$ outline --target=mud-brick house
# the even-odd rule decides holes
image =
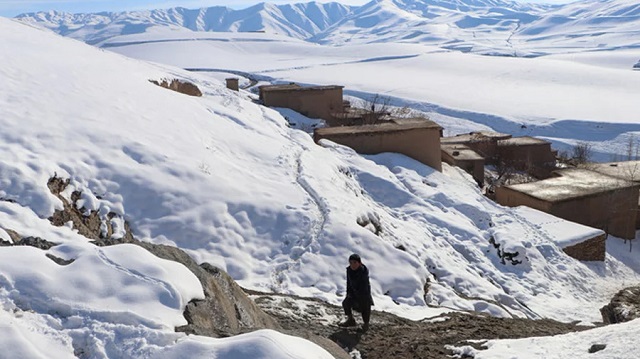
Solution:
[[[442,127],[432,121],[425,118],[413,118],[409,119],[394,119],[377,124],[371,125],[333,127],[321,128],[314,130],[314,140],[317,144],[323,138],[352,148],[357,152],[363,154],[376,154],[386,152],[394,152],[403,154],[431,167],[439,171],[442,171],[440,141]]]
[[[448,137],[442,137],[442,144],[459,144],[467,146],[480,155],[485,158],[486,164],[493,164],[498,152],[498,141],[503,140],[510,139],[512,135],[488,131],[479,131]]]
[[[466,145],[460,144],[443,144],[441,146],[442,161],[449,164],[460,168],[471,174],[475,181],[480,184],[484,183],[484,171],[485,159]]]
[[[584,169],[566,169],[553,172],[550,178],[540,181],[500,187],[496,189],[496,201],[503,205],[512,207],[525,205],[567,220],[604,230],[608,233],[617,237],[628,239],[635,238],[635,227],[638,204],[640,184]]]
[[[534,168],[551,168],[555,167],[555,154],[551,148],[551,143],[545,140],[527,136],[498,140],[497,143],[497,158],[501,161],[510,165],[519,170],[526,170]]]
[[[330,122],[333,118],[333,114],[342,112],[344,108],[343,95],[343,86],[313,86],[305,87],[292,83],[293,84],[275,85],[265,85],[259,87],[259,98],[265,106],[289,108],[306,116],[312,118],[318,118]]]
[[[598,163],[592,163],[588,164],[588,169],[594,171],[611,176],[634,182],[640,183],[640,161],[622,161],[618,162]],[[636,229],[640,229],[640,215],[636,215]],[[640,211],[640,202],[638,205],[638,211]]]

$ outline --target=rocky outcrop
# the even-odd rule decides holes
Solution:
[[[125,223],[126,235],[122,238],[111,238],[110,231],[105,234],[100,225],[110,221],[103,221],[96,211],[87,212],[84,208],[78,208],[77,201],[82,197],[80,192],[72,192],[71,201],[66,200],[61,194],[70,182],[55,176],[48,181],[48,188],[63,202],[63,210],[57,210],[50,219],[52,224],[60,226],[71,221],[74,229],[87,238],[94,239],[93,243],[99,246],[105,246],[129,243],[139,245],[158,257],[178,262],[184,265],[195,274],[201,283],[205,294],[205,300],[193,300],[187,305],[184,315],[189,324],[175,329],[188,333],[216,337],[229,336],[252,330],[268,328],[273,329],[279,328],[277,322],[259,308],[255,304],[228,274],[222,270],[207,263],[199,265],[185,252],[178,248],[139,241],[134,238],[128,225]],[[41,245],[49,242],[30,237],[20,241],[29,241],[24,245],[34,245],[44,249]]]
[[[182,81],[177,79],[174,79],[169,82],[165,78],[160,81],[150,80],[150,82],[162,87],[181,93],[191,96],[201,97],[202,93],[198,87],[194,84],[186,81]]]
[[[77,202],[81,197],[81,193],[77,191],[73,192],[70,197],[70,201],[65,198],[61,194],[69,184],[69,180],[55,176],[50,178],[47,184],[50,191],[63,203],[63,210],[56,210],[49,219],[52,224],[56,226],[62,226],[69,222],[73,222],[73,227],[80,234],[87,238],[95,240],[103,238],[110,238],[114,231],[110,220],[117,215],[112,212],[107,214],[106,218],[101,218],[98,212],[94,210],[88,212],[83,208],[78,208]],[[124,242],[129,242],[133,240],[133,237],[127,223],[125,221],[125,235]],[[102,230],[103,225],[106,231]]]
[[[188,325],[177,327],[176,331],[213,337],[222,337],[234,335],[258,329],[274,329],[289,335],[301,337],[315,343],[329,352],[337,358],[349,358],[348,354],[339,346],[330,340],[304,329],[292,331],[283,329],[278,321],[261,309],[233,279],[224,271],[208,263],[198,264],[185,252],[179,248],[139,241],[134,238],[128,225],[125,225],[126,235],[120,239],[102,235],[99,222],[92,218],[93,214],[85,215],[86,210],[77,208],[76,203],[81,193],[73,193],[71,203],[60,195],[65,189],[69,182],[54,176],[49,182],[49,189],[63,201],[64,209],[55,213],[50,219],[53,224],[62,225],[70,221],[77,230],[87,238],[94,239],[93,243],[99,246],[107,246],[128,243],[139,245],[158,257],[178,262],[186,266],[200,280],[206,299],[195,299],[189,302],[184,312]],[[71,262],[53,256],[48,257],[60,265],[66,265]],[[12,237],[19,238],[18,233],[6,231],[16,235]]]
[[[144,242],[136,241],[132,243],[142,247],[160,258],[176,261],[183,264],[197,276],[203,287],[205,295],[205,300],[193,300],[187,305],[184,314],[189,324],[175,329],[183,332],[214,337],[223,337],[263,328],[277,329],[280,327],[276,321],[264,312],[251,300],[237,283],[224,271],[207,263],[199,265],[183,251],[178,248]]]
[[[126,235],[122,238],[111,238],[111,229],[105,234],[101,228],[101,224],[110,224],[101,219],[96,211],[87,212],[82,208],[77,208],[77,201],[81,198],[81,193],[77,192],[72,193],[70,202],[60,195],[70,182],[55,176],[48,181],[48,188],[63,202],[63,210],[57,210],[50,219],[52,224],[60,226],[71,221],[74,229],[87,238],[94,240],[94,244],[101,246],[115,245],[125,243],[131,243],[141,246],[158,257],[178,262],[184,265],[195,274],[202,284],[205,295],[205,300],[193,300],[187,305],[184,314],[189,324],[175,330],[195,334],[216,337],[228,336],[251,330],[268,328],[275,329],[279,328],[277,322],[259,308],[255,304],[226,272],[207,263],[199,265],[185,252],[178,248],[139,241],[134,238],[128,226],[125,222]],[[50,244],[43,240],[29,237],[21,240],[15,245],[32,245],[45,249],[41,244]],[[109,219],[116,214],[109,214]],[[58,263],[62,265],[69,263]]]
[[[612,324],[625,322],[640,318],[640,286],[637,286],[624,289],[618,292],[613,298],[609,304],[600,309],[604,324]]]

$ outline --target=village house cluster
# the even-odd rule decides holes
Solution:
[[[639,204],[640,184],[640,161],[594,164],[584,168],[570,168],[560,169],[556,167],[557,154],[551,147],[551,143],[542,139],[526,136],[519,137],[493,132],[476,132],[443,138],[443,128],[427,118],[400,118],[385,114],[375,113],[374,109],[352,108],[348,102],[343,100],[343,86],[313,86],[305,87],[293,83],[281,85],[259,86],[259,99],[265,106],[290,108],[308,117],[323,119],[328,127],[314,129],[314,142],[326,139],[352,148],[360,154],[374,154],[388,152],[401,153],[441,172],[443,162],[462,168],[481,186],[485,183],[485,165],[507,166],[518,171],[525,171],[539,180],[531,182],[497,187],[495,193],[495,201],[506,206],[527,206],[567,220],[603,230],[599,234],[580,243],[564,249],[566,253],[580,260],[605,260],[605,239],[608,234],[625,239],[634,239],[636,230],[640,228]],[[227,83],[228,87],[237,90],[237,80],[229,79]]]

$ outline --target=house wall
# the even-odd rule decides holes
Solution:
[[[401,130],[382,132],[348,132],[332,134],[322,134],[314,133],[314,140],[317,142],[322,139],[328,139],[337,143],[350,147],[359,153],[366,154],[376,154],[386,152],[396,152],[406,155],[439,171],[442,171],[440,141],[440,127],[433,128],[414,128]]]
[[[563,248],[563,251],[568,255],[576,259],[583,261],[604,261],[606,252],[606,237],[605,233],[577,244]]]
[[[628,188],[611,190],[611,191],[592,196],[582,198],[571,201],[566,201],[553,204],[550,213],[559,217],[596,228],[602,229],[606,232],[614,236],[626,239],[635,239],[636,214],[638,199],[638,187],[630,187]]]
[[[343,108],[343,90],[339,87],[325,89],[311,89],[307,88],[300,90],[276,91],[262,91],[262,100],[266,106],[275,107],[283,107],[292,109],[310,118],[320,118],[328,121],[332,120],[331,112],[341,112]]]
[[[541,200],[519,191],[517,191],[508,187],[502,186],[496,188],[496,201],[500,204],[505,206],[514,207],[522,205],[542,211],[550,214],[551,203]]]
[[[497,155],[498,148],[497,143],[498,139],[494,139],[486,138],[488,139],[476,140],[471,142],[465,143],[467,146],[479,154],[483,156],[488,164],[494,164],[495,162],[494,160]]]
[[[484,183],[484,159],[479,159],[475,160],[469,159],[460,159],[452,156],[448,153],[446,151],[442,151],[442,161],[443,161],[451,165],[456,166],[464,170],[468,173],[472,175],[475,180],[480,183]]]
[[[537,209],[564,219],[592,227],[601,229],[614,236],[626,239],[635,239],[636,212],[638,205],[638,187],[631,187],[620,189],[615,189],[594,195],[553,203],[538,199],[506,187],[499,187],[496,191],[496,200],[499,204],[512,207],[522,205]]]
[[[498,146],[497,151],[498,157],[503,161],[511,165],[515,168],[521,170],[526,170],[532,168],[540,168],[551,165],[555,163],[555,157],[552,152],[550,143],[542,143],[538,144],[516,145],[502,145]]]
[[[237,78],[227,78],[226,81],[226,87],[231,90],[238,91],[239,91],[239,79]]]

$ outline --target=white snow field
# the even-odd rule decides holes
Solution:
[[[213,77],[217,71],[274,82],[296,82],[312,84],[337,84],[345,86],[346,93],[361,98],[370,98],[376,94],[391,98],[391,104],[399,107],[408,106],[429,116],[445,127],[445,135],[485,129],[518,135],[532,135],[550,140],[556,149],[568,150],[578,142],[591,142],[595,160],[612,161],[626,153],[630,141],[636,143],[640,129],[636,114],[640,109],[640,72],[632,69],[640,57],[640,49],[626,49],[597,52],[570,53],[533,58],[500,57],[463,53],[419,44],[383,43],[342,46],[323,46],[270,34],[218,33],[171,31],[165,28],[153,28],[149,33],[114,37],[101,45],[107,49],[132,57],[192,69],[209,70]]]
[[[138,239],[179,246],[198,260],[222,267],[245,288],[315,297],[338,305],[345,292],[344,270],[349,253],[359,252],[370,269],[375,308],[418,319],[453,310],[473,310],[493,315],[589,322],[601,321],[599,310],[615,292],[640,280],[640,248],[611,237],[605,263],[579,262],[565,255],[557,244],[588,237],[594,230],[557,220],[549,230],[538,212],[498,206],[483,196],[468,174],[445,165],[442,173],[396,153],[362,157],[350,149],[326,141],[317,146],[306,132],[290,128],[279,113],[251,102],[251,93],[228,91],[216,77],[185,71],[168,65],[251,72],[280,81],[345,84],[355,94],[381,93],[393,96],[396,105],[410,104],[459,132],[483,126],[505,132],[541,135],[562,144],[582,140],[602,143],[601,154],[627,153],[619,142],[640,128],[632,114],[637,105],[639,71],[562,59],[505,59],[441,51],[419,45],[387,44],[336,49],[292,41],[198,41],[150,42],[142,35],[144,43],[108,48],[124,54],[169,65],[152,64],[124,57],[0,17],[0,129],[0,227],[62,244],[47,251],[20,247],[0,247],[1,351],[14,351],[25,357],[72,357],[79,349],[96,358],[212,356],[218,358],[330,357],[314,344],[266,330],[232,338],[210,339],[171,332],[183,319],[180,313],[188,301],[203,294],[187,270],[132,247],[96,248],[68,227],[52,228],[46,220],[62,203],[47,190],[47,180],[54,175],[71,179],[71,190],[82,190],[86,208],[123,215]],[[637,325],[637,321],[578,334],[583,341],[598,341],[606,335],[613,350],[624,345],[632,352],[640,345],[623,337]],[[184,78],[197,84],[205,95],[199,99],[154,86],[149,80]],[[561,342],[568,354],[573,336],[526,340],[506,349],[510,342],[490,342],[494,353],[521,353],[520,348],[534,348],[545,340]],[[501,261],[489,238],[517,255],[515,263]],[[62,268],[45,256],[46,252],[75,262]],[[383,230],[376,236],[373,223]]]

